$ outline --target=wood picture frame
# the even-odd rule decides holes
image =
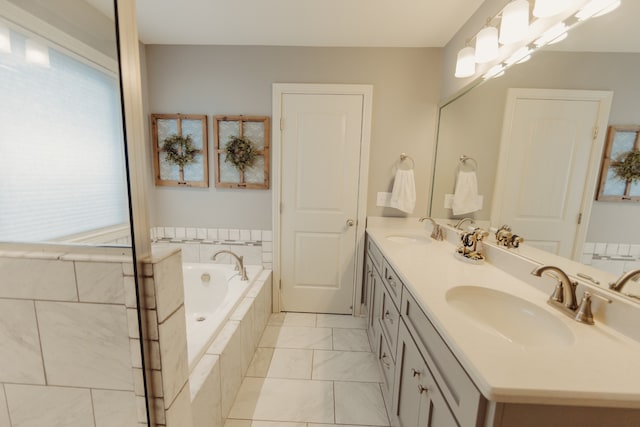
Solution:
[[[207,115],[179,114],[151,114],[151,120],[155,186],[204,187],[209,187],[208,162],[208,134]],[[166,159],[166,154],[163,148],[165,139],[173,135],[184,136],[190,135],[196,149],[194,161],[182,167]]]
[[[268,189],[270,184],[270,118],[266,116],[218,115],[214,119],[214,146],[215,168],[215,188],[260,189]],[[257,149],[258,156],[254,165],[244,171],[237,168],[231,163],[226,161],[225,147],[232,136],[241,137],[247,137]]]
[[[619,126],[613,125],[608,128],[606,144],[601,167],[598,193],[595,200],[610,202],[640,202],[640,180],[634,183],[629,180],[624,180],[617,176],[615,172],[615,168],[620,162],[620,156],[630,151],[636,151],[640,150],[640,126]]]

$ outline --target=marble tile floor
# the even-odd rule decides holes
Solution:
[[[375,354],[371,352],[366,333],[366,319],[349,316],[301,313],[276,313],[270,319],[227,419],[224,427],[357,427],[390,426],[382,395],[381,384],[382,379]]]

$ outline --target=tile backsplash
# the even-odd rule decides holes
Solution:
[[[640,244],[626,244],[614,243],[588,242],[584,244],[581,262],[599,269],[618,275],[631,270],[640,268]]]
[[[159,226],[151,228],[152,246],[154,250],[179,247],[182,251],[182,261],[189,263],[232,263],[231,255],[221,254],[215,261],[211,258],[215,252],[222,250],[230,250],[244,257],[244,262],[248,265],[261,265],[267,269],[272,269],[272,234],[271,230],[180,227]]]

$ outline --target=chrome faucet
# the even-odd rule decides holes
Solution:
[[[571,280],[565,272],[558,267],[550,265],[544,265],[536,268],[530,273],[535,276],[541,277],[544,272],[549,271],[553,271],[552,275],[558,280],[554,291],[550,297],[550,300],[562,305],[568,309],[574,311],[578,308],[576,293],[577,282]]]
[[[609,284],[609,288],[615,291],[620,292],[625,285],[626,285],[628,281],[633,280],[640,277],[640,269],[635,269],[637,270],[632,270],[626,273],[621,276],[614,282]]]
[[[431,222],[433,226],[432,231],[430,237],[435,240],[442,241],[444,238],[444,233],[440,225],[436,223],[437,222],[433,219],[429,217],[422,217],[417,221],[422,222],[426,220],[432,221]]]
[[[229,250],[220,250],[213,254],[211,260],[215,260],[218,255],[224,253],[232,255],[236,261],[236,266],[235,270],[240,272],[242,282],[243,281],[247,281],[248,277],[246,272],[246,268],[243,261],[243,256],[240,256]]]
[[[468,221],[469,221],[471,225],[475,223],[473,218],[467,217],[463,217],[465,218],[460,219],[454,226],[455,229],[462,230],[462,224],[463,224]]]

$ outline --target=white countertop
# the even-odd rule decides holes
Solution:
[[[640,408],[640,343],[599,322],[598,313],[594,310],[596,324],[592,326],[578,323],[547,303],[552,287],[545,293],[489,263],[473,265],[454,257],[455,245],[448,242],[431,241],[420,244],[398,243],[385,238],[389,235],[407,233],[421,233],[428,238],[431,226],[421,226],[415,230],[403,229],[370,222],[367,232],[425,312],[482,394],[489,400],[502,402]],[[569,328],[574,337],[573,343],[564,345],[544,345],[523,346],[507,340],[494,331],[466,316],[448,303],[444,297],[449,288],[465,285],[480,286],[512,294],[535,304],[560,320]],[[615,300],[609,309],[620,302]]]

